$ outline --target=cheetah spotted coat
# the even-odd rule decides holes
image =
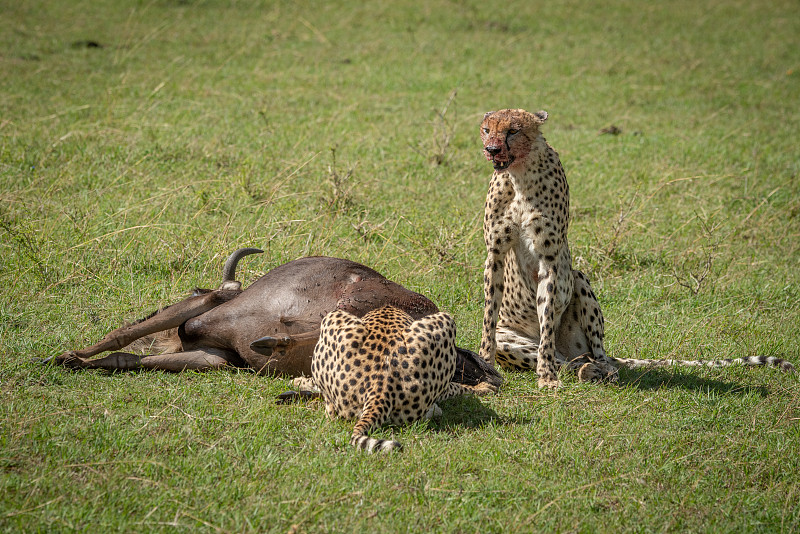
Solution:
[[[548,115],[543,110],[532,114],[519,108],[486,113],[481,125],[484,154],[494,168],[485,205],[484,233],[487,255],[484,271],[484,289],[485,301],[480,356],[490,364],[496,360],[505,370],[536,370],[540,387],[559,387],[557,368],[565,367],[577,370],[580,380],[616,380],[618,366],[647,367],[677,364],[690,366],[769,365],[792,371],[792,365],[780,358],[758,356],[743,358],[709,361],[642,360],[610,358],[604,350],[604,320],[596,297],[586,276],[573,268],[567,238],[569,218],[569,187],[558,155],[539,132]]]
[[[486,394],[497,390],[496,386],[485,383],[472,386],[451,382],[456,366],[455,323],[449,315],[440,312],[415,321],[405,311],[388,306],[373,311],[360,318],[341,310],[329,313],[322,321],[320,337],[312,358],[312,385],[319,389],[325,401],[326,411],[329,417],[337,415],[347,419],[358,419],[351,438],[351,445],[370,451],[401,449],[397,441],[369,438],[369,431],[385,423],[405,424],[430,415],[436,410],[436,402],[465,393]]]

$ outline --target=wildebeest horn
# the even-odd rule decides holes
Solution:
[[[232,253],[225,263],[223,269],[223,284],[226,282],[235,282],[235,273],[237,265],[240,259],[248,255],[260,253],[263,253],[263,250],[256,248],[241,248]]]

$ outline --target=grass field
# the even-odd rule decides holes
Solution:
[[[449,400],[441,420],[381,431],[406,445],[401,455],[361,455],[347,446],[352,423],[327,420],[319,402],[281,407],[272,401],[289,383],[244,372],[101,374],[40,366],[36,360],[92,343],[109,330],[183,297],[195,286],[216,287],[224,258],[240,246],[261,246],[267,253],[243,260],[238,277],[248,283],[270,268],[304,255],[325,254],[358,260],[434,300],[457,319],[459,344],[477,349],[482,309],[482,208],[491,169],[482,156],[477,126],[484,112],[508,106],[550,112],[544,136],[558,149],[572,188],[570,241],[576,266],[589,274],[606,316],[606,349],[616,357],[707,359],[760,354],[784,357],[799,366],[800,310],[800,5],[796,1],[552,2],[347,2],[186,1],[0,1],[0,532],[174,532],[797,532],[800,528],[800,379],[767,369],[622,371],[619,385],[580,384],[570,375],[557,392],[539,391],[531,374],[508,374],[501,396]]]

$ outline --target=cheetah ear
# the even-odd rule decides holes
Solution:
[[[542,110],[532,113],[532,114],[534,118],[534,122],[537,124],[542,124],[546,121],[548,117],[548,113],[543,110]]]
[[[489,111],[484,114],[483,120],[485,120],[491,115],[495,113],[494,111]]]

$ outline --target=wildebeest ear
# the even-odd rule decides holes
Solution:
[[[488,118],[488,117],[494,113],[496,112],[492,111],[488,111],[490,112],[486,112],[482,120],[484,120]]]
[[[538,124],[542,124],[546,121],[548,117],[548,113],[543,110],[542,110],[532,113],[533,117],[534,115],[534,121]]]

